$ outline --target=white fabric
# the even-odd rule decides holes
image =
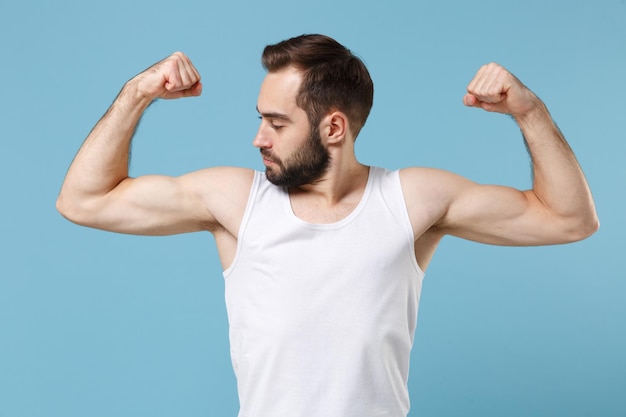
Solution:
[[[310,224],[296,217],[291,209],[288,192],[268,182],[264,173],[257,172],[241,227],[236,257],[232,265],[224,272],[232,361],[238,384],[241,417],[405,417],[409,409],[407,384],[410,352],[413,342],[423,273],[416,262],[413,247],[413,235],[400,185],[399,173],[371,167],[366,189],[360,203],[349,216],[334,224]]]

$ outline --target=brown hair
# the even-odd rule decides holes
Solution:
[[[295,37],[265,48],[262,55],[262,66],[270,72],[275,72],[290,66],[294,67],[303,73],[302,85],[296,99],[297,104],[307,113],[311,125],[317,127],[323,116],[334,110],[344,112],[349,120],[353,133],[356,137],[366,121],[373,103],[373,83],[369,73],[363,62],[348,49],[328,36],[314,34]]]

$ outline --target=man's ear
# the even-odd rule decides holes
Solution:
[[[333,111],[324,118],[322,122],[323,126],[321,131],[327,144],[335,144],[343,141],[348,134],[349,130],[349,122],[347,116],[343,112],[337,111]]]

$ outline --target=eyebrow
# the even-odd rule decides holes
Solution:
[[[257,105],[256,109],[257,111],[263,118],[276,119],[282,120],[288,122],[292,122],[291,118],[287,115],[282,113],[274,112],[267,112],[263,113],[259,110]]]

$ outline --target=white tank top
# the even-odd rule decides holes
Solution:
[[[272,185],[260,171],[256,173],[239,234],[237,251],[233,264],[224,272],[232,361],[237,379],[241,417],[405,417],[409,409],[407,381],[423,273],[415,260],[413,234],[401,188],[398,172],[372,167],[361,202],[350,215],[338,222],[330,224],[310,224],[296,217],[291,209],[289,195],[285,189]]]

